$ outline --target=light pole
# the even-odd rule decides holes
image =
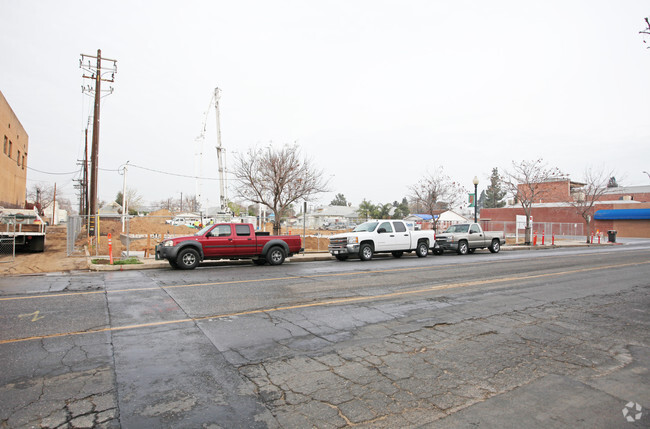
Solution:
[[[477,207],[478,203],[477,198],[477,188],[479,181],[478,177],[476,175],[473,180],[474,188],[475,186],[474,199],[474,223],[477,223]]]

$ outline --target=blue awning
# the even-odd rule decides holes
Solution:
[[[432,219],[432,215],[428,214],[414,214],[414,216],[420,217],[422,219],[426,221],[428,221]]]
[[[650,209],[613,209],[611,210],[599,210],[595,212],[594,217],[595,220],[650,220]]]

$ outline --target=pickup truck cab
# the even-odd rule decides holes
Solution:
[[[501,245],[505,244],[504,232],[484,232],[478,223],[465,223],[450,226],[444,233],[437,235],[436,240],[438,247],[436,253],[441,254],[446,250],[456,251],[459,254],[464,255],[468,253],[472,253],[479,248],[487,248],[493,253],[499,253]]]
[[[264,233],[256,232],[252,224],[240,223],[218,223],[205,227],[192,236],[177,237],[162,241],[156,248],[156,259],[167,259],[172,268],[193,269],[203,260],[216,259],[252,259],[255,264],[262,265],[267,262],[272,265],[279,265],[283,263],[285,258],[302,251],[300,235],[282,236],[274,236]]]
[[[399,258],[406,252],[415,251],[418,257],[427,257],[429,249],[435,248],[435,231],[414,231],[409,229],[404,221],[398,220],[377,220],[363,223],[354,228],[353,232],[337,234],[330,237],[329,252],[341,261],[347,260],[350,256],[358,257],[363,261],[371,260],[375,253],[391,253],[394,257]]]

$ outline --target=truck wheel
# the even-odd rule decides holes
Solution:
[[[490,247],[489,248],[490,252],[493,253],[498,253],[500,250],[500,243],[498,239],[494,239],[492,242]]]
[[[466,241],[460,241],[458,245],[458,248],[457,253],[460,255],[466,255],[468,252],[469,251],[468,244]]]
[[[270,265],[280,265],[284,262],[285,258],[285,254],[282,248],[275,246],[269,250],[266,256],[266,258],[268,261]]]
[[[195,249],[189,248],[181,250],[177,258],[176,262],[179,268],[186,270],[193,269],[198,265],[199,261],[199,253]]]
[[[392,252],[392,256],[396,258],[400,258],[402,257],[404,252],[402,251],[394,251],[396,252]]]
[[[255,265],[262,266],[267,262],[265,259],[260,258],[258,259],[254,259],[252,260]]]
[[[421,258],[427,256],[428,254],[428,244],[426,241],[422,241],[418,243],[416,251],[417,256]]]
[[[338,254],[339,255],[335,255],[336,259],[340,261],[345,261],[347,260],[349,256],[348,255],[344,255]]]
[[[368,261],[372,259],[374,253],[372,247],[368,244],[367,243],[361,245],[359,251],[359,256],[360,260],[364,261]]]

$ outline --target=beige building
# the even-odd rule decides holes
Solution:
[[[3,150],[0,156],[0,206],[7,208],[24,208],[26,196],[26,182],[28,151],[28,135],[0,90],[0,140],[3,146]]]

